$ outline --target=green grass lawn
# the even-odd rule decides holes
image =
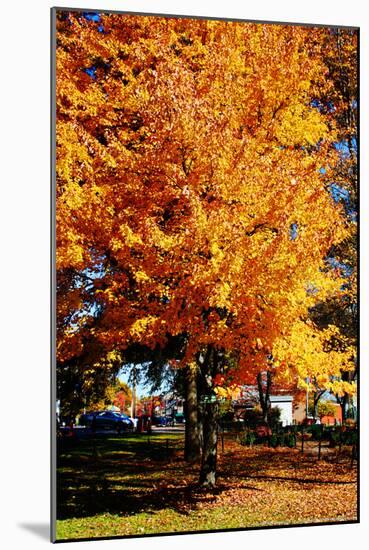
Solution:
[[[198,466],[190,466],[183,461],[183,434],[151,435],[125,434],[121,436],[97,436],[95,442],[88,440],[65,440],[59,449],[58,470],[57,540],[132,535],[253,527],[267,525],[280,525],[335,521],[356,521],[356,470],[350,468],[349,463],[335,464],[302,455],[293,449],[244,448],[234,441],[227,441],[224,454],[219,453],[218,485],[215,491],[205,493],[197,489]]]

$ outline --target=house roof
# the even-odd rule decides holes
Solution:
[[[286,402],[292,402],[293,400],[293,396],[289,395],[271,395],[270,397],[270,401],[271,403]]]

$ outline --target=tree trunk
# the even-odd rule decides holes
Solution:
[[[314,422],[315,422],[319,415],[318,406],[320,400],[323,395],[324,395],[325,391],[326,390],[321,390],[319,391],[315,391],[313,395],[313,418]]]
[[[262,372],[259,372],[257,376],[257,382],[259,394],[259,400],[262,411],[262,415],[263,421],[269,425],[269,420],[270,398],[270,390],[272,381],[272,377],[269,371],[266,373],[267,379],[265,393],[264,393],[263,389],[262,376]]]
[[[345,423],[346,419],[347,411],[348,395],[346,394],[344,394],[340,400],[341,413],[342,417],[342,425]]]
[[[318,416],[318,401],[314,395],[314,399],[313,414],[313,418],[314,422],[315,422]]]
[[[205,357],[199,360],[200,374],[201,401],[202,417],[202,456],[199,482],[202,487],[207,488],[211,488],[215,487],[216,481],[217,452],[218,422],[218,405],[213,388],[213,381],[221,366],[221,358],[219,352],[212,347],[208,346]]]
[[[191,463],[199,461],[201,453],[199,433],[197,383],[197,364],[191,364],[186,367],[185,378],[185,414],[186,418],[185,431],[185,460]]]
[[[314,422],[315,422],[318,416],[318,404],[320,399],[320,395],[319,392],[314,392],[313,397],[313,418]]]
[[[218,426],[217,427],[218,407],[217,402],[208,401],[204,404],[203,425],[203,449],[201,466],[200,477],[199,481],[201,486],[205,488],[214,488],[216,483],[217,448]]]

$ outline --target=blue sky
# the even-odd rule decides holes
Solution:
[[[132,385],[129,379],[130,377],[130,373],[132,369],[132,365],[125,365],[121,371],[118,376],[119,380],[129,385],[132,390]],[[150,390],[150,384],[146,385],[143,382],[139,381],[136,387],[138,397],[148,396],[152,393]],[[170,389],[167,382],[164,382],[161,387],[158,391],[152,392],[155,394],[159,394],[165,392],[170,391]],[[139,374],[141,366],[137,363],[136,367],[139,379]]]
[[[129,371],[123,371],[118,375],[119,380],[129,385],[132,390],[132,386],[129,380]],[[138,397],[142,397],[143,396],[148,395],[149,391],[145,387],[142,383],[138,384],[136,388]]]

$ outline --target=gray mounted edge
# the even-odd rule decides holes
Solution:
[[[56,6],[50,9],[57,11],[66,11],[86,13],[115,14],[119,14],[131,16],[165,17],[181,19],[192,19],[218,21],[269,24],[294,26],[315,27],[320,27],[324,28],[328,27],[344,29],[359,30],[359,26],[342,25],[333,23],[329,24],[315,23],[293,22],[281,21],[249,19],[227,17],[199,15],[193,15],[161,13],[141,12],[122,10],[117,10],[94,8],[84,8],[60,6]]]
[[[51,8],[50,15],[51,30],[50,37],[50,44],[51,48],[50,55],[50,129],[51,136],[50,143],[50,173],[51,177],[50,196],[50,267],[51,278],[50,283],[50,303],[51,307],[50,316],[50,335],[51,339],[50,346],[50,385],[50,397],[51,401],[50,406],[50,434],[51,440],[50,453],[50,542],[56,542],[56,508],[57,504],[56,489],[56,387],[56,16],[57,8]]]

